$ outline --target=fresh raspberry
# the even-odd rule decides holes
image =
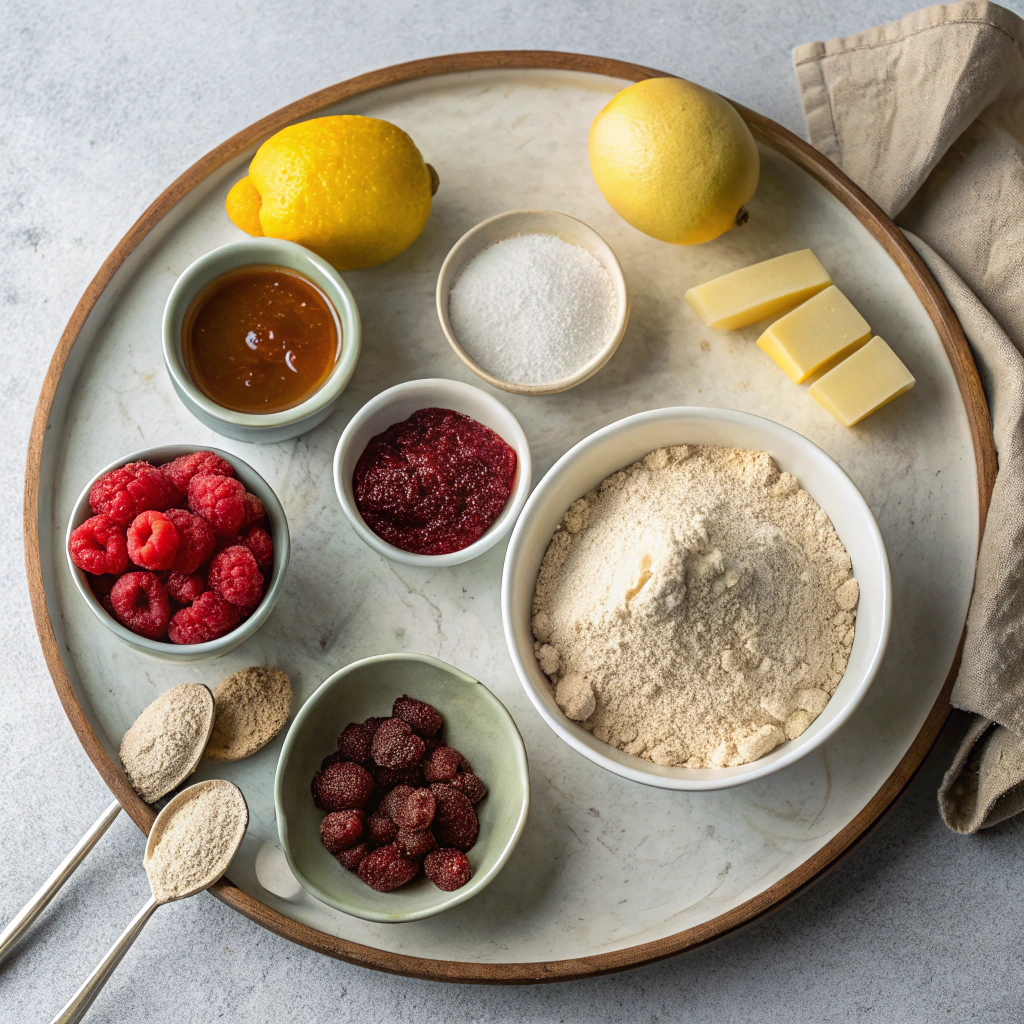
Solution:
[[[88,582],[94,594],[99,598],[108,597],[114,585],[117,581],[118,577],[113,575],[98,575],[89,577]]]
[[[454,778],[459,772],[470,772],[471,768],[468,761],[456,749],[446,746],[439,746],[433,751],[423,764],[424,779],[429,783],[447,782]]]
[[[367,819],[367,832],[368,840],[375,845],[385,845],[395,840],[398,832],[397,826],[383,810],[379,808]]]
[[[320,827],[321,840],[326,849],[333,855],[355,845],[363,834],[364,828],[363,811],[356,809],[349,809],[330,813],[322,820]]]
[[[167,630],[170,641],[177,644],[194,644],[207,642],[225,635],[237,626],[241,618],[239,610],[212,591],[207,590],[199,595],[191,605],[178,611],[171,620]]]
[[[391,769],[375,766],[370,768],[379,792],[385,793],[400,785],[407,785],[411,787],[419,787],[423,782],[423,776],[421,768],[417,765],[412,767]]]
[[[210,558],[214,551],[216,539],[211,527],[204,519],[185,510],[171,508],[165,514],[174,525],[179,535],[179,545],[173,568],[176,573],[190,575],[195,572]]]
[[[382,722],[373,738],[372,755],[375,762],[383,768],[402,768],[417,765],[424,756],[425,750],[423,739],[414,733],[409,724],[401,719],[392,718]]]
[[[195,601],[201,594],[207,590],[205,578],[202,573],[186,574],[174,571],[167,578],[166,585],[169,596],[174,600],[183,605],[188,605]]]
[[[362,859],[358,868],[358,875],[369,886],[379,892],[387,892],[392,891],[406,884],[414,878],[419,870],[419,863],[409,858],[395,845],[388,845],[375,850]]]
[[[245,520],[244,486],[235,478],[219,474],[198,474],[191,479],[188,485],[188,503],[190,511],[205,518],[218,537],[227,537],[238,533]]]
[[[426,855],[423,865],[426,876],[439,888],[444,891],[454,891],[468,882],[472,876],[472,869],[468,859],[459,849],[438,849]]]
[[[159,467],[178,492],[185,494],[193,477],[200,474],[215,474],[230,477],[235,477],[235,471],[231,465],[215,453],[207,451],[200,451],[183,455]]]
[[[370,761],[372,742],[374,730],[366,724],[349,723],[338,738],[338,749],[345,759],[361,763]]]
[[[356,872],[361,862],[370,851],[371,847],[368,843],[364,842],[345,850],[336,855],[336,858],[341,865],[349,871]]]
[[[479,823],[472,805],[467,797],[449,785],[438,783],[434,783],[430,788],[436,800],[436,812],[433,826],[433,830],[440,844],[467,851],[473,847],[478,835]]]
[[[437,847],[437,842],[432,832],[428,829],[410,832],[399,829],[395,838],[395,842],[409,858],[421,859]]]
[[[139,513],[149,510],[164,511],[178,500],[178,494],[172,483],[154,466],[147,462],[141,461],[128,464],[105,475],[93,484],[89,498],[90,507],[95,514],[106,514],[116,523],[127,526]]]
[[[211,562],[207,581],[210,589],[220,594],[225,600],[242,609],[252,609],[258,604],[263,595],[263,577],[258,568],[255,558],[250,550],[242,545],[235,545],[225,549],[214,556]]]
[[[266,517],[265,509],[262,502],[256,495],[246,491],[244,497],[246,513],[244,522],[244,526],[247,527],[261,523]]]
[[[135,633],[155,640],[163,637],[167,631],[170,613],[167,591],[164,585],[155,574],[148,572],[130,572],[120,577],[111,589],[110,600],[116,616],[122,624]]]
[[[92,517],[73,530],[69,539],[69,552],[75,565],[81,570],[96,575],[123,573],[127,569],[129,560],[125,527],[116,523],[107,515],[101,514]]]
[[[252,552],[256,560],[257,565],[261,572],[266,573],[272,569],[274,557],[273,543],[269,532],[261,526],[255,525],[248,528],[240,537],[240,542]]]
[[[373,780],[369,773],[361,766],[351,762],[337,762],[316,773],[313,778],[311,789],[316,807],[328,811],[337,811],[355,808],[363,808],[373,791]]]
[[[440,730],[443,724],[442,716],[429,704],[404,695],[394,701],[392,712],[393,716],[408,723],[413,730],[422,737],[426,738],[435,736]]]
[[[436,800],[432,792],[424,787],[410,791],[405,797],[394,802],[391,806],[390,813],[393,820],[400,829],[410,832],[420,831],[429,827],[434,818],[436,805]]]
[[[453,777],[448,784],[466,796],[473,805],[478,804],[487,794],[487,790],[483,782],[474,774],[470,772],[460,772]]]
[[[128,528],[127,533],[128,554],[134,564],[151,571],[170,570],[174,565],[179,545],[179,535],[172,521],[162,512],[150,510],[140,513]]]

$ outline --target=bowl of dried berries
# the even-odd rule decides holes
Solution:
[[[219,450],[180,446],[162,446],[133,453],[104,468],[84,487],[69,520],[66,550],[74,582],[96,617],[120,639],[140,650],[168,660],[195,661],[227,653],[253,634],[269,615],[279,595],[289,558],[289,532],[284,510],[268,483],[240,458]]]
[[[390,654],[355,662],[328,678],[302,707],[286,735],[276,772],[275,801],[280,841],[292,872],[311,895],[344,913],[383,924],[424,919],[463,902],[484,889],[507,862],[524,828],[529,806],[529,778],[525,747],[515,723],[501,702],[479,681],[436,659],[416,654]]]

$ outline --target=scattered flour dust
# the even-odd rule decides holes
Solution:
[[[848,554],[828,517],[791,474],[779,471],[769,453],[707,446],[661,448],[606,479],[569,508],[551,540],[541,566],[534,595],[532,623],[538,662],[551,681],[560,709],[606,743],[660,765],[705,768],[747,764],[802,733],[825,706],[847,668],[859,591]]]
[[[481,367],[499,379],[513,383],[535,385],[564,379],[583,367],[602,350],[615,330],[618,307],[615,287],[607,270],[592,253],[553,235],[535,233],[514,236],[492,244],[470,260],[455,281],[449,295],[449,316],[452,330],[467,354]]]

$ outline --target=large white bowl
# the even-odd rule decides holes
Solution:
[[[761,778],[790,765],[821,745],[854,713],[879,669],[887,643],[891,620],[891,578],[882,536],[864,497],[836,462],[810,441],[787,427],[757,416],[724,409],[675,407],[641,413],[612,423],[579,442],[556,462],[536,488],[519,519],[507,549],[501,595],[504,628],[510,655],[526,692],[545,721],[573,749],[605,769],[630,780],[665,789],[710,790],[725,788]],[[845,675],[824,710],[799,738],[784,743],[759,760],[735,768],[691,769],[659,766],[614,748],[564,716],[556,704],[550,683],[536,662],[531,624],[531,604],[539,567],[551,537],[569,505],[610,475],[657,448],[689,443],[768,451],[781,469],[790,472],[827,513],[849,553],[860,588],[855,637]]]
[[[413,566],[432,567],[453,565],[473,559],[507,536],[526,502],[532,482],[532,457],[528,440],[516,417],[497,399],[474,386],[453,380],[434,378],[407,382],[388,389],[366,403],[352,418],[339,440],[334,459],[334,479],[336,492],[344,513],[354,530],[366,544],[379,553],[395,561]],[[477,541],[458,551],[439,555],[426,555],[405,551],[387,542],[370,529],[357,508],[353,487],[353,476],[356,464],[371,438],[394,424],[402,422],[418,410],[433,407],[451,409],[474,419],[493,430],[517,453],[517,466],[510,496],[501,513]]]

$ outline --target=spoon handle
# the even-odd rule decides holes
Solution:
[[[95,823],[64,859],[34,896],[0,933],[0,964],[11,953],[22,937],[116,818],[122,807],[115,799]]]
[[[93,1002],[152,914],[159,905],[155,899],[151,898],[140,911],[118,939],[105,957],[62,1010],[50,1024],[76,1024],[82,1019]]]

